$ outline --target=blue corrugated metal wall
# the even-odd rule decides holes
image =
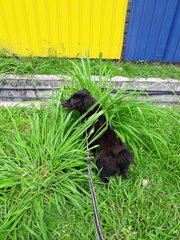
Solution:
[[[129,21],[128,31],[126,40],[126,44],[124,58],[126,60],[140,61],[138,60],[152,61],[180,62],[180,0],[133,0],[132,3]]]

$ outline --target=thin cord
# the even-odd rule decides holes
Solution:
[[[87,156],[86,158],[88,169],[89,182],[91,195],[92,201],[93,210],[94,214],[94,217],[96,229],[96,233],[99,240],[104,240],[103,234],[102,233],[102,229],[100,224],[100,220],[97,207],[97,202],[95,192],[94,186],[92,178],[92,173],[91,162],[90,151],[88,145],[88,140],[85,141],[87,141],[86,152],[87,150]],[[87,130],[86,132],[86,138],[87,140]]]

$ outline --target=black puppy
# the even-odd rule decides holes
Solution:
[[[101,170],[100,173],[101,181],[108,182],[107,177],[117,174],[122,175],[123,178],[127,178],[128,165],[134,162],[133,155],[122,142],[120,138],[117,137],[114,131],[110,125],[109,125],[107,129],[93,144],[96,145],[100,145],[100,151],[98,155],[96,163],[99,169]],[[84,88],[84,89],[73,94],[71,98],[67,100],[62,102],[62,106],[69,110],[73,110],[75,109],[79,111],[81,115],[85,113],[96,101],[90,94],[88,90]],[[98,132],[100,128],[106,124],[106,119],[104,115],[101,115],[98,120],[94,125],[94,135]],[[87,118],[94,114],[96,112],[101,110],[100,104],[97,104],[92,111],[89,112],[86,117]]]

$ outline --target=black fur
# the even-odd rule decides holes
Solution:
[[[99,169],[101,170],[100,173],[101,180],[105,182],[109,182],[107,178],[113,175],[118,174],[125,178],[127,177],[127,173],[129,165],[134,162],[133,155],[127,148],[125,144],[123,144],[120,138],[116,136],[115,132],[109,124],[107,130],[92,144],[96,145],[96,144],[100,145],[100,150],[97,155],[97,159],[96,163]],[[73,110],[75,109],[79,111],[81,115],[85,113],[93,104],[97,101],[92,97],[87,89],[82,89],[82,90],[73,94],[71,98],[67,100],[62,102],[62,106],[69,110]],[[94,134],[96,134],[101,127],[106,123],[106,119],[104,115],[101,115],[98,120],[94,125]],[[101,109],[99,103],[95,108],[87,114],[87,118],[95,113]]]

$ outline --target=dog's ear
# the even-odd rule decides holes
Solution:
[[[86,88],[83,88],[83,89],[73,94],[73,96],[78,97],[84,97],[91,94],[89,92]]]
[[[96,101],[90,94],[86,94],[84,97],[83,102],[83,104],[86,110],[90,108]]]
[[[85,88],[83,88],[82,91],[85,95],[90,95],[90,92]]]

